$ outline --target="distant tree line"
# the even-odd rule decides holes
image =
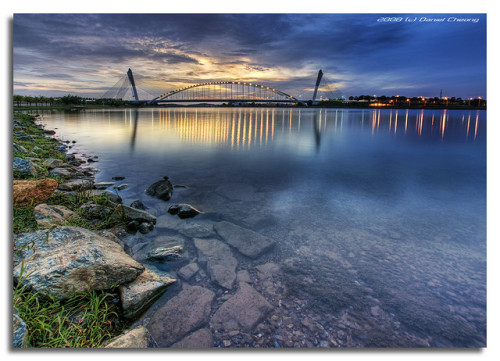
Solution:
[[[89,105],[118,106],[137,106],[138,102],[119,99],[107,98],[99,98],[81,97],[74,95],[68,95],[60,97],[53,97],[37,96],[39,97],[30,96],[14,95],[13,100],[14,106],[20,107],[23,106],[49,107],[58,106],[80,106]],[[139,102],[141,105],[143,102]]]
[[[463,99],[460,97],[428,97],[430,98],[420,97],[392,96],[358,95],[360,96],[350,96],[348,101],[355,102],[363,102],[380,103],[385,105],[402,106],[466,106],[477,107],[486,106],[486,100],[479,98],[473,98]]]

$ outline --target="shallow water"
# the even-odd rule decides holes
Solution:
[[[168,237],[183,238],[185,253],[181,261],[152,265],[174,276],[181,266],[199,259],[192,238],[176,231],[188,223],[208,225],[218,221],[227,221],[274,239],[277,245],[264,255],[252,260],[232,249],[238,264],[236,271],[247,270],[251,279],[250,283],[273,307],[258,324],[238,332],[217,331],[207,325],[195,326],[211,328],[215,346],[228,347],[484,347],[486,343],[486,111],[450,110],[380,110],[253,108],[167,108],[131,110],[101,110],[73,113],[51,112],[43,115],[43,121],[63,139],[76,141],[73,151],[99,156],[97,181],[109,181],[114,176],[124,176],[128,187],[119,192],[126,205],[139,198],[159,220],[155,230],[145,235],[130,236],[127,241],[135,258],[147,264],[145,253]],[[211,289],[215,294],[210,318],[237,288],[227,291],[210,281],[203,263],[199,262],[202,271],[188,283]],[[144,188],[167,175],[173,184],[187,186],[176,188],[169,203],[144,195]],[[168,206],[177,202],[191,204],[204,213],[192,219],[182,220],[167,214]],[[140,322],[161,317],[162,306],[178,294],[184,282],[180,280],[145,315]],[[264,264],[276,266],[280,272],[261,272],[255,267]],[[162,335],[155,334],[162,347]]]

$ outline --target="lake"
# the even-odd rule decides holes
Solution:
[[[176,108],[43,112],[43,122],[63,140],[77,141],[70,151],[98,156],[96,181],[110,181],[112,177],[123,176],[127,187],[118,192],[126,205],[140,199],[159,220],[153,232],[126,236],[132,257],[179,280],[137,322],[146,325],[161,347],[166,347],[192,334],[211,339],[213,347],[486,347],[486,111],[456,110],[257,108]],[[181,290],[196,286],[214,293],[207,313],[188,329],[172,335],[168,325],[173,299],[178,300]],[[233,246],[217,225],[228,223],[273,241],[275,245],[256,257],[249,257]],[[147,251],[172,240],[183,243],[184,253],[179,261],[161,263],[147,260]],[[144,189],[166,175],[176,187],[168,203],[145,195]],[[203,213],[185,221],[167,213],[169,205],[187,202]],[[214,269],[220,267],[238,275],[233,287],[220,287]],[[188,265],[198,272],[190,278],[179,277],[178,271]],[[209,239],[218,255],[202,243]],[[240,314],[238,306],[253,314]]]

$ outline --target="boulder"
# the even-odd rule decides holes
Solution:
[[[140,233],[145,234],[150,232],[153,231],[154,227],[154,224],[151,222],[143,222],[139,224],[137,228],[138,229]]]
[[[114,338],[108,342],[103,346],[106,348],[123,348],[132,349],[153,348],[157,347],[156,343],[148,331],[144,326],[139,326],[119,336]]]
[[[168,285],[173,283],[177,280],[166,277],[160,277],[155,273],[149,269],[147,269],[133,281],[125,285],[120,286],[119,288],[122,304],[123,313],[126,318],[136,318],[141,313],[164,293]]]
[[[192,286],[184,285],[183,290],[176,296],[171,299],[155,313],[149,326],[149,330],[158,343],[159,347],[165,347],[169,346],[185,337],[189,333],[201,327],[208,322],[211,311],[211,306],[215,296],[213,292],[199,286]]]
[[[89,190],[93,188],[93,180],[91,179],[82,178],[79,178],[75,179],[70,179],[58,185],[58,189],[64,191]]]
[[[17,157],[13,157],[13,168],[14,176],[27,177],[29,177],[36,176],[37,172],[36,167],[34,163],[28,160]]]
[[[171,261],[176,260],[180,257],[183,250],[183,247],[179,245],[175,245],[177,246],[169,247],[163,247],[157,248],[147,253],[148,259],[151,259],[159,261]]]
[[[211,327],[217,330],[231,331],[236,330],[240,331],[243,330],[251,331],[272,309],[271,304],[259,293],[249,285],[241,281],[238,291],[219,308],[212,317],[210,323]]]
[[[212,333],[207,327],[202,329],[198,330],[187,336],[180,341],[172,345],[171,348],[196,349],[204,349],[213,347],[214,342],[213,338]]]
[[[226,221],[215,223],[214,227],[216,231],[225,241],[225,242],[234,247],[241,253],[244,255],[255,259],[265,252],[271,249],[275,244],[274,240],[264,236],[249,229],[241,227]]]
[[[137,209],[122,204],[117,207],[115,211],[117,212],[119,216],[123,217],[125,220],[129,221],[134,220],[140,222],[138,223],[145,222],[150,222],[156,225],[156,217],[145,211]]]
[[[14,307],[13,316],[13,348],[26,348],[28,345],[28,334],[27,327],[25,323],[21,318],[17,309]]]
[[[79,207],[80,212],[82,212],[85,217],[89,219],[96,219],[103,220],[109,217],[112,213],[113,212],[111,208],[96,203],[92,201],[90,201],[83,204]]]
[[[34,216],[37,223],[40,228],[49,228],[56,225],[60,225],[72,218],[74,219],[79,218],[79,215],[66,207],[65,206],[55,205],[39,204],[34,209]]]
[[[188,204],[177,204],[169,207],[168,212],[173,215],[178,215],[178,217],[183,219],[186,218],[194,217],[200,213],[200,211]]]
[[[43,179],[41,180],[17,180],[13,182],[13,203],[15,208],[25,208],[45,202],[55,191],[58,185],[56,181],[52,179]]]
[[[149,186],[145,191],[146,194],[153,197],[166,201],[167,201],[171,198],[173,190],[173,187],[169,180],[167,176],[165,176],[163,180],[158,181]]]
[[[119,245],[108,239],[86,229],[75,227],[58,227],[52,230],[20,234],[14,237],[14,242],[21,262],[15,262],[14,273],[14,278],[17,283],[22,275],[24,282],[28,287],[44,295],[50,295],[57,299],[64,299],[70,297],[76,292],[83,292],[89,290],[105,290],[118,285],[131,282],[144,271],[144,267],[127,255]]]
[[[198,239],[194,238],[194,244],[198,251],[198,256],[199,262],[207,264],[207,270],[212,281],[220,286],[229,290],[233,288],[234,281],[236,280],[236,273],[235,271],[238,264],[237,260],[234,257],[229,247],[221,241],[214,239]]]

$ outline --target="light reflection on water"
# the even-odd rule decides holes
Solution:
[[[228,220],[276,239],[279,244],[273,252],[257,263],[272,260],[294,275],[292,282],[285,276],[289,291],[283,298],[297,299],[315,305],[308,312],[314,312],[333,330],[341,325],[350,338],[338,343],[347,346],[433,346],[476,347],[485,345],[486,305],[486,119],[485,111],[378,109],[363,110],[287,108],[165,108],[159,109],[86,111],[81,113],[50,113],[43,119],[63,137],[77,140],[76,150],[99,155],[101,171],[95,180],[107,181],[114,175],[125,176],[129,187],[120,193],[126,204],[140,198],[158,217],[167,212],[165,204],[145,196],[143,191],[150,183],[167,175],[176,183],[189,185],[187,190],[174,192],[173,202],[188,202],[207,213],[204,219]],[[156,238],[163,231],[159,228],[144,238]]]

